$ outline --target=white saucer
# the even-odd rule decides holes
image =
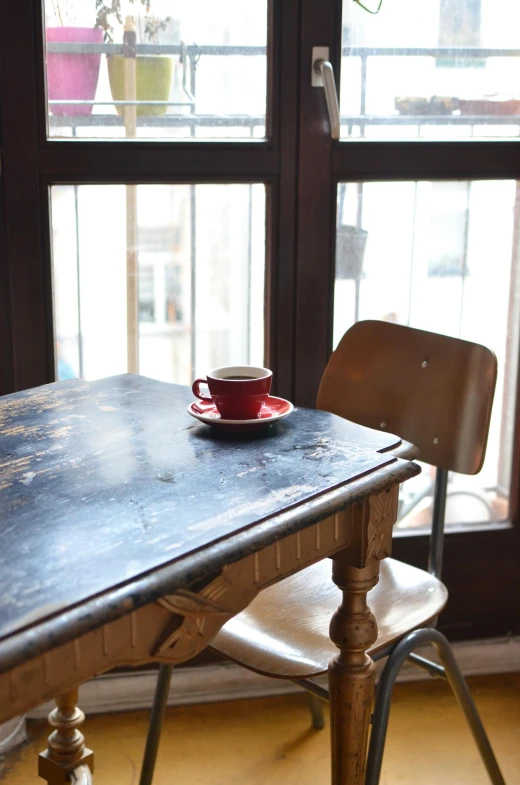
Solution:
[[[187,408],[188,413],[201,422],[214,427],[229,430],[254,430],[265,427],[286,417],[294,410],[293,404],[285,399],[273,396],[269,396],[257,417],[253,419],[241,420],[223,419],[214,404],[206,404],[200,401],[193,401]]]

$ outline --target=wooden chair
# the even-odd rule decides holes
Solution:
[[[378,687],[367,761],[366,785],[376,785],[379,781],[393,683],[405,658],[449,682],[461,706],[494,785],[505,784],[476,709],[446,638],[434,628],[435,620],[447,601],[447,590],[440,580],[448,471],[476,474],[481,470],[484,459],[497,371],[496,358],[488,349],[477,344],[384,322],[368,321],[357,323],[346,333],[327,365],[318,393],[317,407],[374,429],[386,429],[419,447],[421,459],[437,468],[428,572],[391,559],[382,561],[379,584],[369,593],[369,605],[378,623],[378,639],[368,653],[375,661],[388,656]],[[327,692],[311,679],[326,672],[337,651],[329,636],[329,623],[341,600],[341,593],[331,580],[330,560],[324,560],[261,592],[250,606],[224,626],[212,643],[212,649],[232,660],[263,675],[293,680],[320,698],[327,699]],[[169,681],[168,666],[160,666],[164,686],[158,685],[145,767],[149,777],[141,780],[142,785],[151,781],[160,726]],[[436,649],[442,665],[412,653],[417,646],[431,644]],[[314,706],[314,724],[321,725]]]

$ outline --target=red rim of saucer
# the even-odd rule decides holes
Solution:
[[[212,426],[236,430],[248,430],[265,427],[286,417],[294,410],[294,405],[290,402],[284,399],[273,396],[269,396],[266,403],[263,406],[258,416],[254,419],[242,420],[223,419],[214,404],[206,404],[200,401],[194,401],[189,404],[187,408],[188,413],[202,423]]]

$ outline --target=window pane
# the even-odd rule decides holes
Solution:
[[[452,139],[518,137],[520,133],[520,51],[517,32],[520,22],[520,5],[513,0],[384,0],[379,15],[370,15],[352,0],[343,0],[343,15],[341,91],[342,138],[390,140],[403,139]],[[364,4],[376,8],[377,1]]]
[[[498,359],[498,378],[485,465],[478,476],[450,475],[446,523],[456,525],[505,520],[508,516],[516,385],[520,311],[520,257],[518,243],[520,223],[520,183],[503,181],[358,183],[340,183],[338,190],[338,209],[334,314],[334,346],[354,322],[363,319],[381,319],[481,343],[494,351]],[[403,511],[409,511],[399,526],[411,527],[427,525],[431,519],[433,476],[429,467],[424,467],[423,474],[403,485]]]
[[[48,113],[48,136],[54,138],[121,139],[260,138],[265,137],[267,66],[266,46],[268,0],[219,0],[175,0],[98,0],[95,5],[84,0],[44,0]]]
[[[51,187],[54,301],[58,379],[79,377],[89,380],[131,371],[169,382],[186,384],[213,367],[230,364],[263,364],[265,229],[265,187],[261,184],[195,185],[63,185]]]

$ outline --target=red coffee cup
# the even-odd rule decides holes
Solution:
[[[250,366],[228,366],[215,369],[209,372],[206,379],[199,378],[195,380],[192,386],[193,395],[207,403],[214,403],[223,419],[243,420],[256,418],[269,395],[272,379],[272,371],[266,368]],[[200,391],[200,384],[207,384],[210,396],[203,395]]]

